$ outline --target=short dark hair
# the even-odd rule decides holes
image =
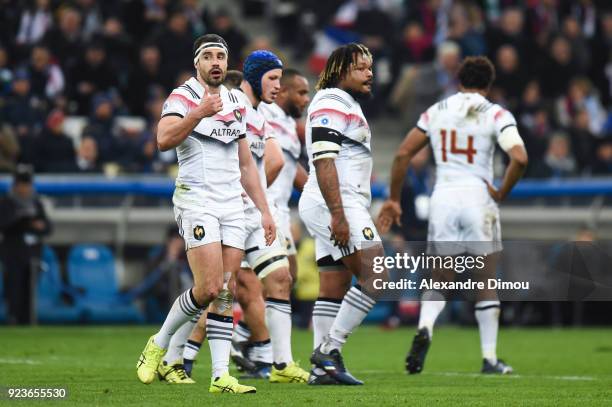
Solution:
[[[194,43],[192,53],[195,54],[195,53],[200,46],[202,44],[206,42],[214,42],[223,44],[229,52],[229,48],[225,40],[220,36],[216,34],[206,34],[197,38]]]
[[[490,59],[484,56],[473,56],[471,57],[466,57],[459,67],[458,76],[461,86],[467,89],[473,89],[488,90],[495,79],[495,69]]]
[[[244,78],[244,76],[242,72],[237,70],[229,70],[226,75],[226,77],[224,81],[224,85],[231,89],[234,89],[239,88]]]
[[[292,68],[284,68],[282,72],[281,82],[281,86],[287,86],[290,81],[295,77],[300,76],[304,76],[299,70]]]
[[[373,58],[369,50],[365,45],[356,43],[350,43],[336,49],[329,57],[316,85],[316,90],[337,87],[342,78],[346,76],[350,69],[351,64],[355,63],[358,55],[363,55],[369,58]]]

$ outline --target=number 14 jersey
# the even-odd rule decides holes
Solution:
[[[418,128],[426,133],[429,138],[436,164],[436,186],[471,186],[475,185],[484,186],[484,181],[492,183],[493,179],[493,158],[499,135],[508,127],[517,125],[515,119],[511,113],[500,106],[492,103],[479,94],[459,92],[433,105],[422,114],[417,124]]]

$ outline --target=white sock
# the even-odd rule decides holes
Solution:
[[[191,289],[189,289],[177,297],[172,306],[159,332],[155,335],[154,340],[155,343],[162,348],[167,349],[171,338],[180,327],[195,316],[201,308],[205,308],[208,304],[201,305],[197,304],[192,294]]]
[[[481,344],[482,356],[493,364],[497,364],[497,356],[496,351],[497,337],[499,325],[500,305],[500,301],[480,301],[475,304],[475,316],[479,326]]]
[[[263,341],[251,343],[248,352],[248,356],[250,360],[271,365],[273,361],[273,353],[271,340],[268,339]]]
[[[421,306],[418,327],[419,330],[425,327],[428,329],[430,339],[433,335],[433,328],[437,318],[444,308],[446,303],[444,297],[440,292],[433,290],[427,290],[422,294],[421,301]]]
[[[313,334],[314,344],[313,349],[315,349],[322,343],[329,332],[335,318],[340,308],[342,300],[329,298],[318,298],[315,303],[312,314]]]
[[[183,353],[183,360],[196,360],[199,352],[200,351],[201,343],[196,342],[189,339],[185,345]]]
[[[229,363],[231,342],[233,327],[233,318],[230,316],[224,316],[209,312],[207,316],[206,325],[206,332],[211,355],[212,367],[212,377],[217,378],[229,372]]]
[[[335,319],[329,332],[329,336],[328,340],[324,341],[321,347],[322,353],[328,353],[334,349],[341,350],[348,337],[356,327],[358,327],[376,303],[376,301],[363,292],[359,286],[354,286],[348,291],[343,300],[339,311]]]
[[[243,321],[239,321],[234,328],[233,332],[232,341],[237,342],[244,342],[248,341],[251,335],[250,329],[247,324]]]
[[[197,323],[202,312],[201,309],[192,319],[182,325],[171,338],[167,352],[163,359],[163,361],[170,365],[178,360],[182,359],[183,351],[186,343],[194,328]]]
[[[293,362],[291,344],[291,329],[292,325],[291,314],[291,306],[289,301],[270,298],[266,298],[266,306],[265,310],[266,316],[266,324],[268,328],[272,345],[273,353],[273,362],[276,364],[289,363]]]

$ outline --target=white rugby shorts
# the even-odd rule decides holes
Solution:
[[[363,207],[344,207],[345,216],[349,225],[350,235],[348,246],[342,247],[335,246],[331,238],[331,214],[326,205],[316,202],[303,194],[299,203],[299,210],[300,216],[310,234],[315,240],[316,260],[330,255],[335,261],[364,248],[365,244],[371,242],[381,242],[381,239],[370,214],[367,208]]]
[[[477,254],[488,254],[502,250],[501,238],[500,215],[497,203],[491,198],[486,187],[448,187],[434,188],[430,203],[428,238],[428,252],[433,254],[452,255],[464,253]]]
[[[244,209],[241,207],[221,209],[219,208],[207,208],[195,209],[191,207],[182,207],[175,204],[174,212],[179,231],[185,242],[186,250],[205,245],[209,243],[220,242],[224,245],[233,247],[244,250],[244,246],[246,234],[245,227],[245,218]]]
[[[261,223],[261,214],[257,208],[250,208],[245,212],[246,220],[245,256],[241,263],[241,268],[250,268],[255,272],[259,279],[263,279],[272,272],[282,267],[288,267],[287,251],[281,241],[278,232],[276,238],[270,246],[266,246],[265,233]]]

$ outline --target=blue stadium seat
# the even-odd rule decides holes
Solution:
[[[48,246],[44,246],[42,256],[41,269],[38,276],[37,289],[37,309],[38,321],[42,323],[73,323],[82,322],[85,315],[83,307],[78,304],[69,304],[64,301],[63,295],[65,294],[74,302],[74,293],[62,281],[59,262],[53,249]]]
[[[132,322],[144,322],[142,314],[119,293],[116,278],[114,256],[105,245],[80,244],[72,247],[69,253],[67,266],[69,283],[81,293],[76,299],[84,308],[86,312],[86,321],[91,322],[109,323]]]

